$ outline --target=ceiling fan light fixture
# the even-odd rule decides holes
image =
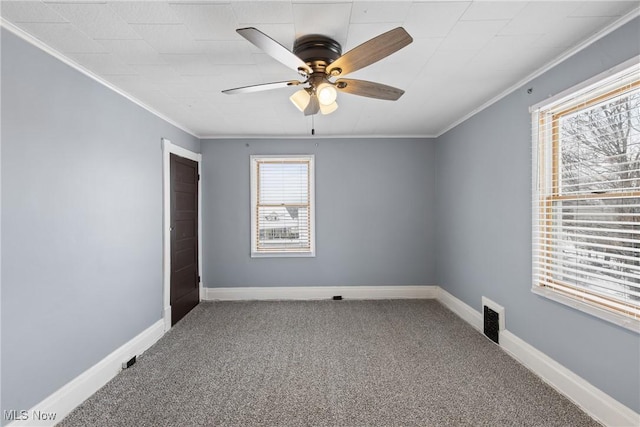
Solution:
[[[339,90],[344,93],[378,99],[395,101],[405,94],[403,90],[378,83],[361,80],[340,78],[335,83],[330,81],[331,78],[346,75],[384,59],[412,42],[412,38],[402,27],[398,27],[377,36],[355,47],[343,55],[341,45],[332,38],[316,34],[311,34],[297,38],[291,51],[275,40],[254,27],[236,29],[237,33],[270,56],[305,77],[305,81],[294,80],[269,83],[222,90],[227,94],[247,93],[307,84],[310,85],[289,97],[293,104],[306,116],[312,116],[319,113],[330,114],[338,108],[336,101]]]
[[[328,105],[324,105],[320,102],[320,111],[324,116],[333,112],[338,108],[338,104],[334,101],[334,102]]]
[[[337,98],[337,90],[332,84],[324,82],[319,85],[316,89],[316,91],[320,105],[328,106],[334,104]]]
[[[302,113],[308,105],[310,101],[310,94],[304,89],[295,92],[290,98],[291,101]]]

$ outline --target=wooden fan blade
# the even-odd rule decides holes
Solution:
[[[411,43],[413,39],[401,26],[382,34],[356,47],[343,55],[330,64],[327,68],[327,73],[334,76],[345,75],[370,65],[392,54]]]
[[[307,106],[304,111],[305,116],[317,114],[320,110],[320,106],[319,101],[316,95],[314,94],[315,95],[311,95],[309,104]]]
[[[237,94],[250,93],[262,91],[282,88],[290,86],[296,86],[304,82],[302,82],[295,80],[287,81],[277,82],[255,85],[223,90],[222,93],[229,94]]]
[[[404,94],[404,90],[378,83],[368,81],[351,79],[340,79],[335,82],[335,87],[340,91],[356,95],[385,100],[397,100]]]
[[[311,68],[297,56],[272,38],[253,27],[248,27],[235,30],[240,35],[272,57],[288,67],[306,76],[310,75],[312,72]]]

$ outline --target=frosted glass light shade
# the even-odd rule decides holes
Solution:
[[[322,105],[324,104],[320,103],[320,110],[323,115],[325,115],[329,114],[333,112],[338,108],[338,104],[334,101],[334,102],[328,105]]]
[[[327,83],[322,83],[317,87],[316,91],[320,105],[328,106],[334,103],[337,97],[337,92],[336,88],[332,85]]]
[[[290,99],[295,106],[303,113],[306,108],[310,101],[310,95],[306,90],[302,89],[293,94]]]

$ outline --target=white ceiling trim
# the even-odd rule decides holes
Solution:
[[[435,139],[436,135],[404,135],[400,136],[396,135],[355,135],[351,134],[347,135],[319,135],[262,135],[258,136],[252,135],[238,136],[240,135],[212,136],[206,136],[200,137],[201,139],[224,140],[242,139],[263,140],[268,140],[272,139],[285,140],[294,139],[299,140],[303,139],[316,140],[325,139],[323,140],[338,139],[387,139],[391,138],[396,139]]]
[[[339,138],[342,139],[381,139],[388,138],[411,139],[433,139],[440,135],[429,135],[425,134],[411,135],[377,135],[373,136],[369,135],[333,135],[329,136],[315,135],[305,135],[301,136],[291,135],[262,135],[258,136],[252,135],[199,135],[181,124],[156,111],[152,108],[126,92],[97,75],[38,39],[30,34],[12,24],[4,18],[0,16],[0,27],[4,28],[29,43],[104,86],[177,128],[201,140],[208,139],[221,140],[244,139],[253,139],[258,140],[277,139],[288,140],[293,139],[326,140]]]
[[[201,138],[191,130],[176,122],[164,115],[156,111],[136,98],[93,73],[38,39],[9,22],[0,16],[0,27],[4,28],[22,39],[38,48],[100,84],[113,91],[168,123],[185,132],[197,138]]]
[[[436,139],[472,117],[520,88],[535,79],[570,57],[629,22],[640,15],[640,6],[639,6],[611,24],[579,44],[568,50],[536,71],[532,73],[507,89],[461,118],[457,120],[435,135]]]
[[[181,124],[160,113],[128,93],[90,71],[68,57],[1,17],[0,18],[0,26],[73,68],[97,82],[110,89],[170,124],[197,138],[204,139],[305,139],[332,138],[437,138],[525,85],[529,82],[578,52],[640,15],[640,6],[633,10],[576,46],[566,51],[545,65],[483,104],[449,125],[435,134],[400,135],[361,135],[357,134],[324,136],[320,135],[289,136],[269,135],[199,135]]]

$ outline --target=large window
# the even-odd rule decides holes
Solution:
[[[272,256],[315,256],[314,219],[314,157],[310,155],[304,156],[251,156],[251,257]]]
[[[637,58],[634,65],[621,67],[583,85],[581,89],[571,91],[533,108],[534,141],[533,288],[535,292],[635,330],[640,330],[640,69]]]

